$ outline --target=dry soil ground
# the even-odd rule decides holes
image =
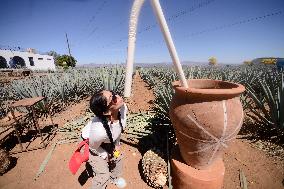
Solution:
[[[34,177],[44,159],[51,147],[51,144],[56,140],[56,136],[47,148],[13,155],[17,160],[15,167],[5,174],[0,177],[0,189],[13,189],[17,188],[24,189],[66,189],[89,188],[91,184],[91,177],[85,182],[84,171],[85,167],[83,165],[75,176],[70,173],[68,169],[68,161],[72,152],[75,148],[77,144],[64,144],[57,147],[54,152],[44,171],[36,181]],[[274,157],[270,157],[264,152],[257,149],[253,148],[248,140],[237,139],[225,154],[224,159],[226,170],[224,184],[224,189],[235,189],[240,188],[239,173],[239,169],[243,170],[248,181],[248,189],[277,189],[284,188],[283,184],[284,174],[284,162]],[[142,180],[138,167],[141,155],[137,149],[124,143],[122,150],[125,155],[124,166],[124,176],[128,183],[127,189],[144,189],[151,188]],[[133,95],[128,103],[131,112],[147,111],[151,108],[154,97],[153,93],[141,79],[138,75],[134,80]],[[54,116],[54,122],[60,127],[64,125],[67,121],[83,115],[88,105],[87,99],[69,107],[64,111]],[[108,188],[115,188],[112,184]]]

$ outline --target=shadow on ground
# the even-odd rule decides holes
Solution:
[[[85,165],[85,170],[79,175],[78,180],[78,181],[82,187],[85,183],[86,183],[88,179],[93,177],[94,176],[93,173],[91,165],[87,162]]]
[[[257,141],[264,141],[272,143],[276,145],[282,146],[284,149],[284,131],[281,131],[281,130],[271,126],[272,125],[265,125],[264,123],[258,122],[253,122],[247,117],[245,119],[239,134],[241,137],[238,138],[250,140],[253,143]]]
[[[26,131],[22,131],[21,129],[21,133],[20,137],[22,144],[26,144],[23,146],[28,147],[32,144],[33,140],[34,142],[37,138],[41,137],[40,136],[37,130],[31,129],[30,129]],[[18,139],[15,132],[12,132],[10,136],[1,144],[1,147],[5,149],[7,151],[11,151],[19,144]],[[55,129],[59,126],[55,124],[54,126],[52,125],[48,125],[41,129],[41,132],[45,143],[49,143],[53,138],[56,135],[52,134],[54,128]]]

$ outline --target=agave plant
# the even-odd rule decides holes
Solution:
[[[270,125],[278,129],[284,129],[284,81],[283,72],[278,74],[276,71],[273,75],[267,73],[264,78],[259,78],[259,85],[261,89],[260,93],[255,91],[256,90],[249,85],[247,87],[248,94],[253,100],[247,104],[254,115],[253,119],[266,125]],[[252,105],[254,102],[259,110],[255,109]]]
[[[106,68],[84,69],[71,69],[64,72],[63,73],[59,72],[48,74],[42,77],[38,76],[21,80],[13,81],[7,89],[10,95],[10,100],[15,100],[39,96],[45,96],[52,110],[61,109],[72,102],[82,99],[82,97],[90,95],[96,91],[104,88],[105,89],[113,90],[120,94],[123,88],[124,84],[124,68],[117,66],[115,67]],[[44,103],[40,103],[37,107],[40,112],[46,112],[47,105]]]
[[[152,128],[152,135],[153,143],[166,155],[167,146],[167,141],[170,140],[171,147],[175,142],[175,137],[169,115],[168,113],[169,111],[170,102],[172,98],[174,92],[171,86],[171,82],[177,79],[177,75],[173,71],[171,68],[162,68],[162,73],[158,73],[158,69],[155,68],[151,70],[153,75],[154,73],[155,83],[153,87],[155,97],[154,106],[154,110],[155,114],[153,118],[150,125]],[[146,75],[150,72],[145,71],[141,71],[142,78],[147,78]],[[169,137],[164,137],[168,135],[169,133]]]
[[[6,87],[2,87],[1,85],[0,90],[0,118],[4,117],[7,113],[9,111],[8,108],[9,102],[8,104],[9,95],[7,91],[7,88]]]
[[[154,116],[154,114],[150,112],[143,112],[145,113],[132,114],[128,116],[127,121],[127,127],[125,131],[124,130],[123,139],[125,140],[132,143],[137,144],[141,138],[153,133],[153,132],[150,126],[150,121]]]
[[[115,67],[107,67],[101,68],[101,73],[100,77],[102,84],[102,88],[109,90],[112,90],[119,94],[121,94],[123,90],[124,84],[124,80],[125,80],[124,76],[125,76],[124,72],[124,68],[116,65]]]

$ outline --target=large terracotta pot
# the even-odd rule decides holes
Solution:
[[[170,117],[174,127],[180,150],[181,156],[186,163],[191,166],[198,169],[205,169],[207,168],[218,159],[222,158],[224,149],[228,147],[229,143],[235,138],[241,127],[243,119],[243,112],[242,105],[239,98],[240,94],[245,91],[244,86],[234,83],[216,80],[197,79],[195,80],[188,80],[189,88],[180,87],[180,82],[178,81],[173,82],[175,93],[171,102],[170,109]]]
[[[220,159],[216,161],[209,167],[207,169],[201,170],[196,169],[188,165],[181,159],[180,154],[178,147],[174,147],[171,156],[171,170],[172,184],[174,189],[221,189],[223,185],[224,176],[225,174],[225,169],[224,162]]]

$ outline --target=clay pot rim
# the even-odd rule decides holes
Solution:
[[[220,80],[202,79],[191,79],[187,80],[189,87],[190,88],[181,87],[180,84],[180,80],[172,82],[172,85],[174,89],[182,92],[193,94],[214,94],[223,95],[221,94],[227,95],[232,94],[237,95],[242,93],[245,91],[245,87],[243,85],[236,83],[225,81]],[[196,88],[190,87],[190,83],[195,81],[206,81],[215,82],[216,84],[220,83],[227,84],[229,87],[230,85],[233,87],[229,88],[220,88],[216,89],[212,88]]]

